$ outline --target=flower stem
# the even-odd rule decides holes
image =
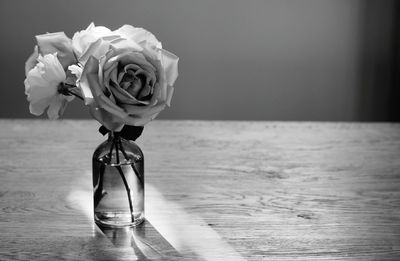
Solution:
[[[143,175],[140,174],[135,165],[135,162],[133,162],[130,164],[135,174],[139,180],[142,186],[143,186],[144,181],[143,180]],[[123,154],[126,161],[129,162],[129,160],[128,156],[122,146],[122,143],[120,139],[119,140],[120,148]]]
[[[84,100],[83,97],[82,97],[78,94],[74,92],[73,92],[70,90],[65,91],[69,94],[74,96],[82,100]]]
[[[108,193],[103,190],[103,183],[104,177],[105,165],[103,164],[100,165],[99,173],[99,177],[98,182],[94,189],[94,206],[95,210],[96,208],[101,200],[101,199]]]
[[[114,146],[114,141],[113,143],[112,141],[111,146],[108,156],[110,166],[112,163],[112,153]]]
[[[115,144],[116,152],[117,163],[116,167],[120,175],[125,187],[127,194],[129,203],[130,213],[132,223],[134,222],[134,218],[133,207],[131,196],[131,191],[128,183],[126,179],[123,171],[120,165],[119,152],[119,144],[117,143],[120,143],[120,137],[113,137],[113,144]],[[123,150],[122,145],[121,143],[121,147],[120,149]]]
[[[121,177],[125,187],[127,194],[129,202],[129,206],[130,210],[131,221],[134,222],[134,217],[132,201],[131,196],[131,192],[128,184],[125,177],[122,169],[121,166],[116,166],[117,169]]]
[[[120,164],[119,153],[119,146],[118,141],[119,137],[114,137],[114,140],[113,141],[115,145],[116,151],[116,156],[117,164]]]
[[[68,96],[70,96],[72,95],[82,100],[84,100],[82,96],[78,94],[75,90],[78,88],[77,86],[66,82],[63,82],[58,85],[58,93]]]

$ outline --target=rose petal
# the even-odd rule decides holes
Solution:
[[[37,63],[37,59],[39,55],[38,48],[38,46],[36,45],[33,52],[27,60],[25,64],[25,76],[27,76],[29,71],[34,68]]]
[[[140,66],[142,68],[150,72],[151,71],[155,71],[156,69],[152,64],[148,62],[142,53],[129,51],[122,52],[121,50],[112,50],[112,53],[109,54],[109,59],[106,55],[106,61],[105,61],[103,70],[107,70],[114,63],[118,62],[122,65],[124,66],[130,64],[136,64]]]
[[[112,70],[109,77],[110,79],[108,80],[111,80],[114,84],[118,85],[118,81],[119,82],[117,74],[118,72],[117,68],[116,68]],[[109,85],[110,81],[105,80],[104,83],[105,85],[109,87]]]
[[[153,119],[155,119],[151,116],[143,116],[133,115],[129,115],[129,116],[124,119],[123,119],[125,124],[129,125],[138,126],[143,126],[149,122]],[[160,112],[153,114],[156,115]]]
[[[103,81],[104,83],[108,83],[111,78],[115,83],[118,83],[117,77],[116,76],[118,64],[117,62],[116,62],[112,64],[107,68],[103,68]]]
[[[147,101],[142,101],[138,100],[129,93],[123,89],[118,86],[112,86],[111,84],[110,89],[113,94],[121,103],[132,104],[140,104],[147,105],[151,102]]]
[[[152,72],[150,71],[155,71],[156,69],[152,64],[148,62],[142,53],[134,52],[127,52],[129,53],[124,53],[117,56],[116,56],[121,65],[135,64],[139,65],[141,68],[147,71]]]
[[[123,118],[127,116],[127,115],[124,110],[119,107],[115,104],[101,92],[101,88],[95,76],[93,75],[88,75],[87,77],[92,93],[95,93],[94,98],[99,106],[109,112],[121,118]]]
[[[125,124],[129,125],[138,126],[143,126],[145,125],[152,120],[152,119],[148,117],[146,118],[142,118],[134,116],[130,116],[124,119]]]
[[[57,53],[57,56],[64,69],[67,69],[68,66],[77,62],[73,51],[71,39],[66,36],[64,32],[58,32],[54,33],[49,33],[35,36],[39,47],[39,52],[43,55]]]
[[[75,33],[72,39],[72,45],[78,57],[81,57],[83,53],[87,50],[90,45],[97,40],[102,37],[107,37],[113,35],[113,33],[107,27],[101,26],[95,26],[93,22],[86,28],[87,29]]]
[[[135,42],[128,39],[120,38],[122,39],[115,40],[111,42],[112,49],[113,48],[117,50],[132,51],[141,52],[143,49],[139,44]]]
[[[153,86],[156,81],[156,75],[154,71],[146,71],[141,68],[135,71],[135,76],[140,77],[140,75],[144,75],[144,76],[146,79],[145,83],[150,85]],[[129,66],[128,64],[125,68]]]
[[[150,100],[150,105],[154,105],[158,103],[160,100],[163,101],[163,100],[160,99],[161,89],[159,84],[157,82],[154,86],[153,90],[153,94]]]
[[[30,102],[29,107],[29,109],[30,113],[36,116],[38,116],[42,115],[45,110],[50,104],[51,103],[52,97],[47,97],[39,101],[35,102]]]
[[[90,57],[85,65],[84,69],[83,70],[80,83],[80,87],[82,91],[84,97],[83,97],[85,101],[85,105],[89,105],[89,104],[93,103],[94,96],[98,94],[93,93],[88,79],[88,75],[92,75],[97,76],[98,74],[99,69],[99,65],[98,61],[94,58]],[[102,90],[98,91],[102,93]]]
[[[145,55],[149,55],[150,56],[146,56],[146,60],[150,62],[156,69],[157,77],[157,83],[158,87],[154,86],[154,89],[160,89],[159,94],[161,96],[157,96],[157,98],[165,101],[167,98],[167,87],[168,85],[166,81],[166,75],[160,60],[154,59],[156,56],[151,54],[146,52],[145,50]]]
[[[169,108],[170,106],[171,100],[173,95],[174,89],[174,87],[172,86],[168,86],[167,89],[168,87],[167,92],[167,96],[166,103]]]
[[[145,85],[141,90],[138,96],[137,96],[139,100],[140,100],[145,97],[149,95],[151,92],[151,87],[149,85]]]
[[[141,117],[146,116],[150,116],[156,113],[161,111],[165,108],[166,104],[164,103],[160,103],[154,106],[139,106],[135,105],[123,104],[121,105],[130,116],[133,115],[139,116]]]
[[[116,119],[116,116],[111,114],[105,110],[101,108],[96,107],[96,104],[92,104],[90,107],[90,114],[98,121],[109,130],[114,131],[120,131],[123,127],[124,126],[123,119]]]
[[[111,80],[117,84],[120,83],[126,74],[126,72],[125,71],[119,72],[119,75],[117,71],[117,70],[112,71],[114,72],[114,75],[110,77]]]
[[[27,77],[24,82],[25,86],[25,93],[29,102],[34,103],[38,102],[49,97],[50,97],[54,96],[57,92],[56,88],[48,83],[46,80],[44,80],[40,73],[38,68],[36,67],[29,72]]]
[[[106,41],[105,41],[101,38],[99,38],[99,39],[90,44],[87,48],[78,59],[80,63],[85,64],[91,55],[98,59],[102,56],[108,51],[110,43]]]
[[[166,80],[168,84],[172,86],[175,82],[178,76],[178,64],[179,58],[175,55],[165,50],[161,49],[162,55],[162,63],[166,76]]]
[[[155,91],[152,97],[149,102],[149,105],[145,106],[130,105],[128,104],[124,105],[124,104],[121,105],[124,109],[130,116],[134,115],[143,116],[148,116],[152,114],[157,113],[157,109],[154,113],[151,108],[154,106],[160,105],[165,107],[166,104],[158,99],[160,92],[160,88],[155,88]]]
[[[48,118],[52,120],[58,119],[60,115],[62,115],[67,105],[67,100],[62,97],[62,95],[58,95],[54,96],[50,103],[49,107],[47,111]]]
[[[127,112],[126,114],[125,111],[113,103],[111,100],[104,96],[100,96],[98,100],[99,107],[100,107],[114,115],[120,118],[123,118],[127,116]]]
[[[145,113],[141,114],[137,114],[129,115],[130,116],[124,119],[126,124],[130,125],[139,126],[143,126],[152,120],[165,108],[165,104],[158,104],[157,106],[153,107]]]
[[[124,70],[122,71],[127,72],[130,70],[132,70],[136,72],[136,71],[141,70],[142,70],[141,67],[136,64],[127,64],[126,66],[125,64]]]
[[[157,40],[157,39],[153,34],[146,30],[142,28],[137,28],[130,25],[123,25],[118,29],[114,32],[118,34],[127,39],[129,39],[137,43],[141,44],[145,42],[152,45],[157,47],[158,48],[162,48],[162,46],[161,42]]]
[[[145,54],[147,60],[153,64],[157,68],[158,76],[159,87],[161,90],[159,99],[166,101],[167,106],[170,106],[171,99],[173,94],[173,89],[172,85],[173,85],[178,75],[178,70],[177,66],[179,58],[173,54],[167,51],[153,48],[150,46],[145,46],[143,53]]]

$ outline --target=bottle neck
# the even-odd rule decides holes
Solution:
[[[119,134],[115,132],[111,131],[109,132],[108,133],[108,141],[110,141],[117,140],[121,138]]]

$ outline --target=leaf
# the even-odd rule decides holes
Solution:
[[[144,127],[145,126],[137,126],[125,125],[120,132],[114,132],[115,135],[118,135],[123,138],[127,140],[135,141],[138,137],[140,137],[143,131]],[[110,132],[107,128],[102,125],[99,129],[99,131],[103,136]]]

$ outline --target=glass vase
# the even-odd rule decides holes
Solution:
[[[116,133],[110,132],[107,140],[98,146],[94,152],[93,157],[93,185],[94,219],[97,224],[101,226],[112,227],[118,227],[135,226],[143,222],[144,218],[144,159],[143,154],[139,146],[132,141],[125,140]]]

